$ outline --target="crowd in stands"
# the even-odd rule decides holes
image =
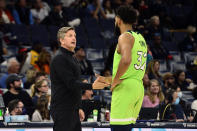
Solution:
[[[11,115],[18,115],[25,114],[29,115],[29,119],[36,122],[51,121],[50,112],[50,62],[58,48],[58,43],[55,41],[57,32],[53,31],[47,34],[51,28],[59,28],[63,26],[71,26],[76,28],[78,43],[74,56],[78,62],[82,73],[82,78],[88,80],[85,82],[93,82],[95,73],[109,77],[112,71],[113,53],[116,47],[117,39],[113,34],[115,9],[121,5],[131,5],[135,8],[138,15],[138,20],[133,27],[137,32],[142,34],[146,40],[148,48],[146,72],[143,79],[145,94],[142,106],[142,111],[150,109],[157,110],[156,117],[150,117],[146,119],[156,119],[162,121],[193,122],[197,121],[197,59],[197,35],[196,31],[197,15],[197,4],[196,0],[0,0],[0,74],[0,92],[3,96],[3,100]],[[104,108],[110,108],[110,96],[109,89],[107,88],[101,91],[96,91],[90,90],[82,91],[82,108],[86,115],[86,121],[94,109],[98,109],[100,115]],[[46,33],[38,33],[38,40],[34,39],[33,29],[37,27],[44,27],[42,31],[46,28]],[[54,40],[47,43],[42,43],[43,38]],[[26,35],[31,37],[30,41],[23,40]],[[23,27],[27,28],[27,32],[23,32]],[[142,115],[138,119],[145,119]],[[98,120],[103,120],[99,115]],[[141,111],[140,115],[144,114]]]

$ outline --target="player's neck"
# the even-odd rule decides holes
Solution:
[[[122,25],[121,29],[120,27],[121,34],[128,31],[128,30],[133,31],[132,25],[131,25],[125,24],[127,25]]]

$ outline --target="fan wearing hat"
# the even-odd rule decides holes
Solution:
[[[28,93],[24,90],[22,90],[21,83],[22,85],[22,81],[20,76],[16,74],[10,74],[6,80],[6,84],[8,91],[3,95],[3,99],[6,107],[7,107],[9,102],[15,99],[18,99],[23,102],[26,110],[26,113],[31,117],[32,114],[34,110],[33,103],[31,98]]]

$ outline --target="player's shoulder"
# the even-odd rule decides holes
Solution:
[[[134,37],[131,33],[125,32],[119,36],[119,39],[122,40],[134,40]]]

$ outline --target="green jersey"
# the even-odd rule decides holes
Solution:
[[[135,123],[137,118],[140,111],[143,100],[144,94],[144,89],[142,79],[144,75],[146,67],[147,48],[146,43],[142,35],[134,32],[126,32],[131,34],[134,38],[134,43],[133,47],[131,51],[131,62],[126,72],[122,75],[120,79],[124,79],[122,82],[115,87],[112,93],[111,109],[110,118],[110,124],[113,125],[127,125],[132,123],[134,124]],[[113,78],[114,78],[117,72],[117,71],[121,57],[121,55],[117,53],[117,48],[114,55],[113,70]]]
[[[124,74],[125,75],[122,75],[120,79],[132,78],[135,79],[142,80],[145,72],[146,66],[147,50],[147,46],[145,41],[142,35],[131,31],[126,33],[129,33],[133,36],[135,40],[134,39],[134,44],[131,53],[131,61],[130,65],[127,70]],[[121,57],[121,55],[117,53],[117,48],[114,55],[113,70],[113,78],[114,78],[117,72],[117,71]]]

